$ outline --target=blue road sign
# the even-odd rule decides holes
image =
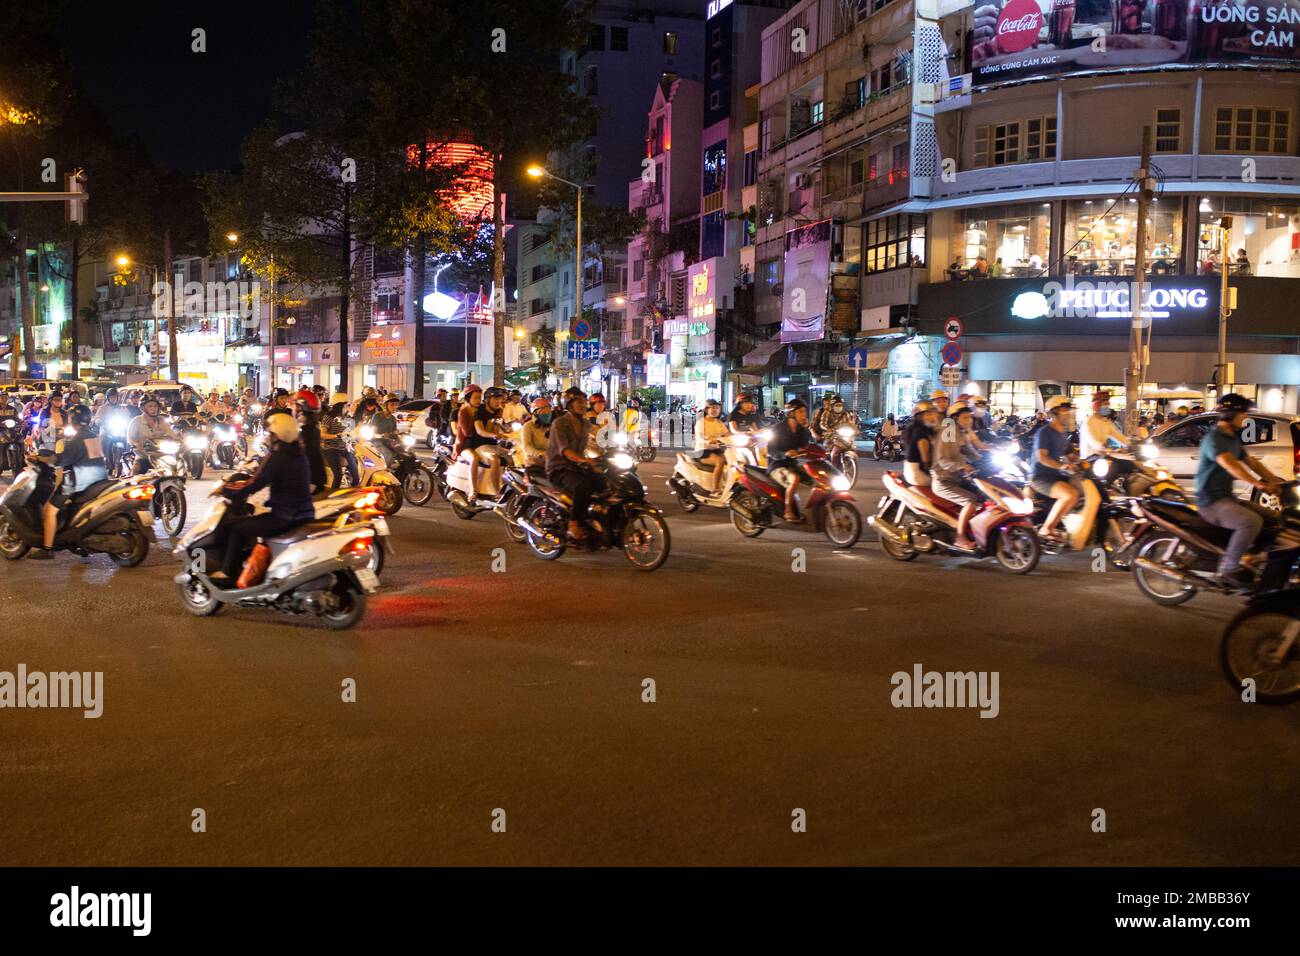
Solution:
[[[567,344],[567,356],[569,360],[593,360],[601,357],[601,343],[597,341],[576,341],[570,340]]]
[[[959,366],[962,356],[962,350],[955,342],[950,342],[941,350],[941,356],[944,363],[951,366]]]
[[[864,348],[853,348],[848,352],[847,361],[848,367],[857,370],[865,369],[868,363],[867,350]]]

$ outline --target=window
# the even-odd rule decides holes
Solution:
[[[1154,137],[1154,151],[1158,153],[1178,153],[1181,148],[1181,110],[1175,107],[1170,108],[1157,108],[1155,112]]]
[[[1031,118],[1025,121],[1024,151],[1022,157],[1024,161],[1041,161],[1055,158],[1056,150],[1056,116]]]
[[[720,58],[712,61],[710,69],[710,76],[714,78],[720,77],[722,74],[722,66]]]
[[[1019,160],[1020,134],[1020,122],[993,125],[991,129],[991,165],[999,165],[1015,163]]]
[[[990,383],[989,402],[991,409],[1000,414],[1032,415],[1038,407],[1038,392],[1036,382],[1030,381],[994,381]]]
[[[761,153],[766,154],[771,148],[771,115],[764,115],[760,118],[759,139],[759,149]]]
[[[726,181],[726,141],[723,140],[707,148],[704,152],[703,162],[702,195],[709,195],[724,189]]]
[[[1057,124],[1055,115],[1001,123],[977,126],[973,134],[973,164],[974,168],[1056,159]]]
[[[714,90],[710,95],[710,110],[717,110],[721,108],[721,92]]]
[[[953,262],[947,264],[950,278],[967,278],[967,270],[975,270],[970,277],[989,278],[1023,278],[1041,275],[1049,256],[1051,219],[1050,203],[1026,203],[964,210],[963,214],[954,217],[950,246]]]
[[[919,266],[925,262],[925,216],[900,214],[886,217],[867,223],[864,228],[865,238],[864,272],[873,273],[912,265]]]
[[[742,187],[754,185],[756,183],[757,169],[757,150],[750,150],[744,154],[743,165],[743,174]]]
[[[605,48],[605,29],[603,25],[592,25],[588,40],[587,49],[590,51],[603,51]]]
[[[780,282],[780,275],[781,259],[771,259],[757,263],[757,271],[763,294],[768,295],[774,295],[777,287]]]
[[[864,174],[864,159],[860,156],[850,161],[848,165],[848,183],[851,185],[857,185],[863,182]]]
[[[1110,200],[1076,201],[1066,203],[1063,238],[1066,271],[1079,275],[1133,276],[1136,267],[1137,202],[1124,200],[1112,205]],[[1179,253],[1181,246],[1181,203],[1179,199],[1157,199],[1148,207],[1148,220],[1145,232],[1147,268],[1150,274],[1176,274],[1180,272]]]
[[[667,55],[676,55],[677,49],[678,35],[674,32],[665,32],[663,43],[663,52]]]
[[[628,28],[615,26],[610,28],[610,40],[609,47],[611,51],[627,52],[628,48]]]
[[[634,282],[639,282],[644,279],[645,265],[644,259],[638,258],[633,262],[633,273],[632,277]]]
[[[824,117],[824,101],[818,100],[812,104],[811,111],[811,125],[815,126],[822,124]]]
[[[1300,203],[1289,197],[1285,199],[1215,196],[1206,196],[1198,202],[1199,214],[1197,271],[1203,274],[1219,274],[1223,257],[1222,241],[1219,226],[1224,216],[1231,216],[1232,224],[1228,231],[1227,244],[1230,275],[1293,276],[1295,266],[1292,248],[1293,222],[1300,222]]]
[[[1290,140],[1288,111],[1263,108],[1239,107],[1221,107],[1216,110],[1215,135],[1215,151],[1225,152],[1288,153]]]
[[[711,31],[711,46],[714,48],[718,48],[722,46],[722,32],[720,26],[714,26]]]

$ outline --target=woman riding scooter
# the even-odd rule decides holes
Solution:
[[[69,412],[69,423],[63,436],[56,442],[54,460],[46,462],[64,471],[60,480],[51,469],[49,474],[50,496],[42,508],[43,528],[43,548],[32,548],[27,557],[38,560],[52,559],[59,512],[68,505],[71,493],[84,489],[108,477],[100,440],[94,434],[91,424],[93,415],[89,407],[79,404]],[[67,435],[66,430],[71,430],[73,434]]]
[[[236,493],[233,500],[242,501],[263,488],[269,487],[268,512],[236,519],[226,528],[226,543],[222,569],[209,577],[216,586],[228,589],[233,585],[246,555],[259,538],[271,537],[313,517],[314,512],[311,494],[311,472],[307,457],[301,446],[299,425],[291,414],[282,413],[269,416],[266,427],[270,438],[270,452],[253,477],[247,481],[227,483],[223,490]]]
[[[713,398],[705,402],[705,415],[696,422],[695,431],[694,450],[698,453],[702,452],[699,461],[701,466],[707,464],[713,468],[713,481],[709,491],[715,493],[722,487],[726,464],[725,455],[719,449],[720,444],[730,433],[727,423],[721,417],[721,403]]]

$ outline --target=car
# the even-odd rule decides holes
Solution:
[[[418,443],[422,443],[431,448],[433,447],[433,437],[429,428],[426,423],[427,411],[433,403],[433,399],[419,399],[405,402],[398,407],[396,414],[399,432],[408,433],[414,437]]]
[[[1209,429],[1215,427],[1219,417],[1214,412],[1176,420],[1157,431],[1141,447],[1142,457],[1151,465],[1163,468],[1190,489],[1198,468],[1200,443]],[[1274,413],[1252,412],[1243,431],[1243,439],[1249,454],[1260,459],[1271,472],[1286,481],[1300,477],[1300,417]],[[1266,495],[1253,488],[1249,499],[1264,507],[1279,511],[1281,504],[1276,495]],[[1236,482],[1238,494],[1244,493],[1246,486],[1241,482]]]

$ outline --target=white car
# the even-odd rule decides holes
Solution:
[[[422,443],[431,449],[434,444],[434,435],[426,422],[428,409],[434,402],[430,399],[409,400],[399,406],[396,413],[399,432],[411,434],[415,438],[417,443]]]
[[[1151,436],[1141,447],[1142,457],[1150,463],[1167,470],[1191,492],[1198,467],[1200,444],[1205,435],[1218,421],[1217,414],[1209,413],[1189,417],[1167,424]],[[1260,459],[1271,472],[1286,481],[1300,477],[1300,417],[1270,413],[1252,412],[1242,435],[1248,454]],[[1273,500],[1261,500],[1261,492],[1252,488],[1250,498],[1266,507],[1280,507],[1280,503]],[[1248,486],[1236,481],[1238,494],[1244,494]]]

